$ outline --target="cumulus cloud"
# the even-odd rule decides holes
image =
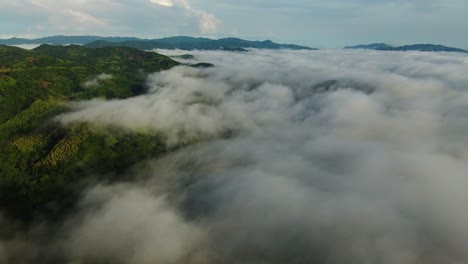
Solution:
[[[162,6],[167,7],[171,7],[176,6],[180,7],[190,14],[198,18],[199,22],[199,28],[202,33],[208,34],[217,32],[222,22],[212,14],[195,8],[186,0],[150,0],[150,2]]]
[[[198,69],[182,66],[150,76],[148,94],[123,100],[80,102],[74,111],[58,118],[64,125],[79,122],[166,135],[169,144],[179,145],[187,141],[198,142],[161,158],[144,162],[131,170],[132,183],[92,187],[82,198],[80,209],[59,229],[59,239],[52,239],[56,253],[58,248],[65,260],[129,263],[395,263],[409,264],[464,263],[468,260],[468,218],[466,186],[468,182],[468,89],[468,57],[461,54],[405,52],[350,51],[268,51],[252,50],[248,53],[205,52],[193,51],[198,59],[216,64],[214,68]],[[0,251],[10,252],[15,242],[0,242]],[[177,55],[180,51],[167,51],[167,55]]]
[[[87,24],[95,26],[103,26],[107,25],[106,21],[85,13],[78,11],[70,9],[71,10],[66,10],[66,14],[67,14],[74,19],[75,23],[80,24]]]
[[[219,30],[220,22],[214,15],[205,11],[203,5],[195,6],[180,0],[157,0],[152,1],[146,0],[138,1],[120,0],[116,1],[112,0],[71,0],[67,1],[49,0],[25,0],[23,1],[11,1],[3,3],[0,15],[9,21],[0,25],[5,37],[23,37],[32,38],[58,34],[69,35],[112,35],[137,36],[147,38],[152,38],[168,35],[188,35],[196,33],[203,33],[210,34]]]
[[[196,15],[199,17],[199,26],[202,32],[203,33],[208,34],[217,32],[221,23],[222,22],[218,19],[212,14],[204,12],[201,12]]]
[[[174,4],[172,0],[150,0],[150,2],[163,6],[170,7],[172,7]]]

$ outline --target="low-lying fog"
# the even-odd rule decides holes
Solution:
[[[80,209],[61,226],[54,226],[54,237],[45,237],[43,230],[50,230],[47,224],[38,222],[36,229],[8,241],[0,241],[0,263],[14,259],[24,263],[41,256],[62,258],[72,263],[314,263],[451,264],[468,263],[468,55],[459,53],[389,52],[365,51],[278,51],[252,50],[247,53],[193,51],[196,59],[182,62],[212,62],[216,67],[202,69],[180,66],[164,72],[152,74],[147,81],[150,88],[147,94],[129,99],[108,101],[96,100],[74,104],[75,111],[56,118],[65,126],[75,122],[88,122],[100,126],[111,126],[133,131],[165,134],[169,145],[191,144],[160,159],[144,161],[129,172],[134,178],[132,182],[92,185],[80,200]],[[188,52],[159,50],[162,54],[179,55]]]

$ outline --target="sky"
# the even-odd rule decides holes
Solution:
[[[10,0],[0,0],[0,38],[19,37],[33,38],[54,35],[85,35],[130,36],[153,38],[180,35],[199,36],[217,38],[232,36],[254,40],[270,39],[278,42],[300,44],[315,47],[340,47],[348,45],[381,42],[397,45],[419,43],[441,44],[463,48],[468,48],[468,36],[466,26],[468,22],[468,6],[465,0],[299,0],[292,1],[274,0],[227,0],[221,1],[203,0]]]

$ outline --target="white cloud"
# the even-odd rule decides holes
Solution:
[[[201,231],[194,225],[186,223],[176,211],[170,207],[164,197],[159,197],[148,191],[135,186],[119,185],[121,186],[97,186],[87,192],[81,203],[86,213],[82,215],[77,215],[73,222],[66,223],[70,228],[70,235],[68,240],[61,245],[74,259],[85,260],[92,262],[112,259],[114,263],[127,263],[131,264],[144,263],[173,263],[181,259],[201,241]],[[96,206],[100,209],[93,211],[86,211],[90,206]]]
[[[203,263],[215,263],[221,259],[228,263],[245,262],[334,263],[371,263],[378,258],[379,262],[408,264],[463,263],[468,259],[467,209],[468,135],[467,109],[468,61],[466,55],[441,53],[352,51],[253,51],[245,54],[217,52],[192,52],[198,59],[214,63],[217,67],[206,69],[179,67],[151,76],[148,83],[152,88],[149,94],[130,99],[104,102],[83,102],[75,112],[61,117],[64,122],[82,121],[139,131],[145,130],[165,134],[174,143],[198,139],[201,143],[150,163],[139,171],[148,177],[144,185],[175,196],[180,192],[178,210],[191,212],[205,226],[203,249],[213,251],[214,258]],[[176,179],[191,183],[182,189]]]
[[[98,86],[99,85],[101,81],[106,80],[112,79],[112,75],[103,73],[91,79],[86,81],[83,85],[85,88],[89,88]]]
[[[207,13],[201,13],[199,18],[200,28],[203,33],[213,33],[217,32],[221,23],[221,21],[217,19],[214,15]]]
[[[83,110],[70,115],[63,120],[94,120],[101,124],[120,124],[122,127],[165,131],[175,142],[180,134],[186,137],[205,135],[213,136],[227,129],[248,130],[269,122],[279,122],[290,119],[291,111],[278,112],[274,109],[288,109],[294,105],[290,100],[292,94],[307,94],[306,87],[323,81],[344,79],[356,80],[342,85],[373,87],[379,91],[374,99],[380,99],[379,94],[385,95],[386,102],[364,100],[348,105],[355,110],[341,113],[342,118],[357,121],[357,117],[378,113],[382,103],[412,102],[408,107],[422,107],[427,104],[455,106],[452,96],[455,91],[447,90],[444,83],[454,83],[449,79],[456,79],[462,83],[468,83],[466,78],[459,69],[466,69],[462,60],[454,55],[436,55],[422,54],[367,53],[367,63],[357,64],[363,53],[350,51],[290,52],[277,51],[273,57],[269,51],[253,51],[247,54],[231,54],[224,59],[218,52],[194,54],[202,59],[214,62],[218,67],[214,69],[199,70],[187,67],[177,67],[169,71],[156,74],[149,79],[149,83],[153,88],[151,94],[122,101],[98,102],[87,102],[80,106]],[[262,84],[254,91],[249,90],[249,82]],[[432,66],[440,61],[444,61],[444,67],[440,69]],[[412,122],[397,124],[395,129],[406,127]],[[383,121],[380,135],[389,130]],[[126,109],[125,112],[114,115],[114,109]],[[364,107],[368,104],[376,106],[373,111]],[[418,142],[419,134],[416,132],[412,142]],[[352,113],[356,113],[356,118],[344,116]],[[429,114],[420,117],[425,120],[430,120]],[[245,82],[245,87],[240,89],[236,86]],[[205,78],[205,74],[213,74],[210,79]],[[238,89],[236,93],[232,93],[232,89]],[[443,103],[439,100],[451,100]],[[127,103],[130,107],[121,107]],[[207,105],[202,102],[212,102]]]
[[[174,4],[172,0],[150,0],[150,2],[163,6],[170,7],[172,7]]]
[[[195,8],[186,0],[150,0],[150,2],[163,6],[167,7],[171,7],[175,5],[183,9],[191,15],[196,17],[199,21],[199,28],[201,32],[207,34],[219,32],[218,31],[221,24],[221,21],[215,17],[215,15],[206,12]]]
[[[123,178],[127,184],[97,185],[84,194],[76,214],[70,216],[64,228],[53,229],[61,235],[48,244],[46,237],[27,235],[0,242],[0,250],[8,263],[8,253],[39,252],[52,255],[62,253],[63,262],[160,263],[360,263],[411,264],[466,263],[468,259],[468,194],[466,190],[468,181],[468,56],[460,53],[388,52],[343,50],[313,51],[278,51],[252,50],[247,53],[191,51],[198,59],[216,64],[214,68],[198,69],[182,66],[151,75],[148,80],[149,92],[144,95],[123,100],[80,102],[75,110],[58,117],[65,125],[77,122],[166,136],[170,143],[178,145],[177,150],[134,167]],[[58,245],[60,250],[50,250],[47,245]],[[168,54],[180,54],[184,51],[164,51]],[[190,146],[179,145],[191,141]]]
[[[97,18],[89,14],[82,12],[70,9],[65,12],[69,15],[70,15],[76,24],[81,25],[86,24],[84,25],[100,26],[104,26],[107,24],[105,20]]]

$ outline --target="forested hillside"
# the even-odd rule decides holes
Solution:
[[[115,129],[93,128],[86,124],[79,124],[69,127],[63,127],[54,121],[54,116],[67,111],[71,101],[95,98],[126,98],[140,94],[146,91],[144,81],[148,73],[168,69],[178,64],[166,56],[130,48],[110,47],[93,49],[75,45],[67,46],[43,45],[32,50],[26,50],[14,47],[0,46],[0,165],[0,211],[27,221],[33,215],[50,218],[59,217],[72,206],[75,194],[79,192],[79,185],[88,180],[85,175],[104,173],[110,179],[124,170],[130,165],[148,156],[155,156],[165,151],[165,145],[161,136],[133,133]]]

